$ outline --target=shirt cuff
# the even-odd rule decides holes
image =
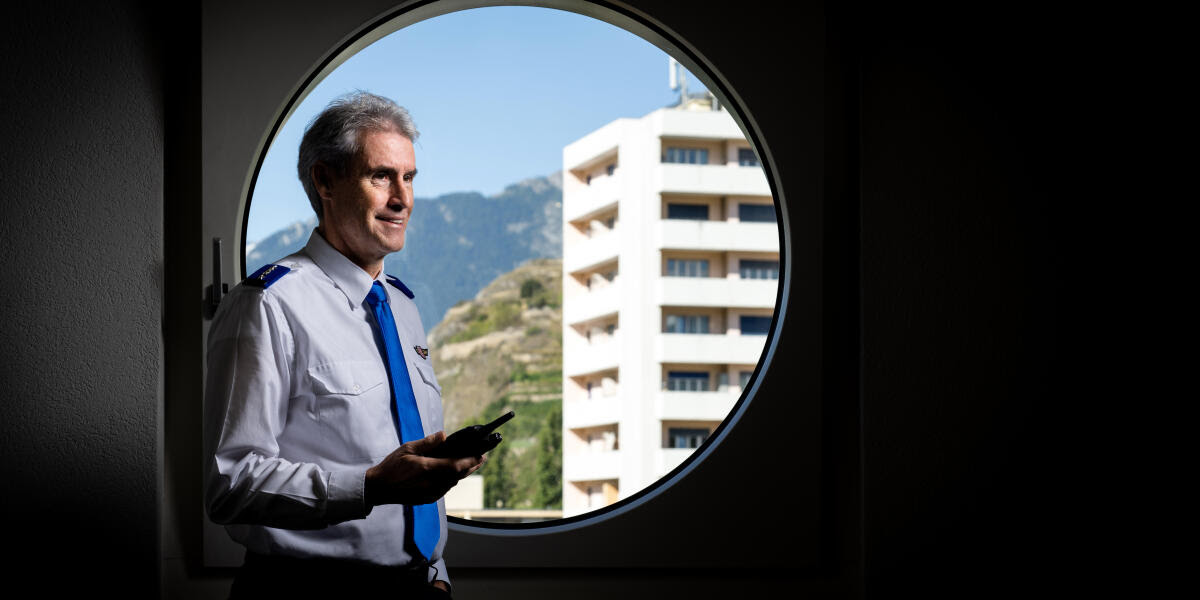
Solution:
[[[342,470],[330,472],[327,490],[326,517],[331,524],[355,519],[365,518],[372,510],[365,502],[365,470]]]
[[[430,564],[430,573],[432,576],[430,581],[431,585],[433,581],[441,581],[445,582],[452,593],[452,585],[449,579],[444,559],[440,558],[436,561]]]

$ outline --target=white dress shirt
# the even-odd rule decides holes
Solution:
[[[379,333],[366,298],[374,280],[314,231],[304,249],[278,262],[291,270],[264,289],[240,283],[222,301],[209,331],[205,399],[206,456],[212,456],[206,487],[206,505],[211,520],[225,525],[231,537],[252,552],[270,555],[343,558],[382,565],[408,565],[415,559],[405,546],[404,505],[382,505],[371,508],[364,503],[365,473],[401,444],[392,415],[390,386]],[[440,390],[429,361],[415,350],[428,345],[415,303],[380,274],[379,278],[388,294],[425,435],[444,429]],[[444,500],[437,501],[441,535],[433,556],[430,574],[448,582],[442,554],[447,536]]]

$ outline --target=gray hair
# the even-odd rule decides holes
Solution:
[[[362,150],[361,139],[362,133],[368,131],[394,131],[414,142],[419,134],[408,111],[389,99],[363,91],[356,91],[336,98],[308,124],[300,144],[297,167],[298,175],[312,207],[319,219],[323,218],[321,199],[311,176],[311,169],[319,162],[330,167],[337,176],[346,176],[352,158]]]

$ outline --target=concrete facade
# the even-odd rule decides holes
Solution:
[[[703,441],[731,410],[762,353],[766,334],[740,330],[743,317],[771,319],[778,288],[778,228],[776,222],[742,222],[741,205],[774,206],[769,186],[757,160],[742,164],[753,150],[729,113],[704,102],[659,110],[640,118],[616,120],[564,147],[564,256],[563,516],[578,515],[633,495],[681,464],[694,450],[693,444]],[[743,277],[743,261],[774,261],[774,278]],[[689,373],[687,389],[669,383],[671,373]],[[689,206],[691,219],[672,218],[671,206]],[[672,332],[674,322],[689,323],[695,332]]]

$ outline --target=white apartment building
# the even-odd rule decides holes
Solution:
[[[779,272],[778,230],[768,182],[750,145],[728,112],[693,102],[689,109],[663,108],[640,118],[615,120],[564,148],[563,219],[563,516],[570,516],[598,508],[638,492],[680,464],[715,429],[736,402],[762,353],[775,305]]]

